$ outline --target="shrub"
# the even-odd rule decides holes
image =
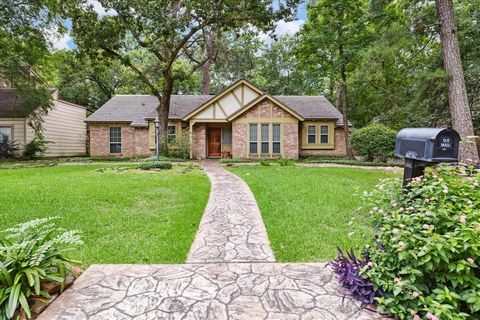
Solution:
[[[270,166],[270,161],[266,160],[260,160],[260,165],[265,166]]]
[[[363,275],[374,283],[374,288],[383,292],[383,296],[377,299],[381,310],[392,314],[401,319],[411,318],[446,319],[480,319],[480,171],[472,166],[454,165],[441,165],[435,168],[427,168],[423,177],[414,178],[405,192],[401,192],[401,181],[387,181],[378,186],[377,190],[367,195],[375,227],[378,232],[375,244],[367,250],[373,264],[363,269]]]
[[[178,135],[176,137],[174,141],[169,142],[168,147],[168,156],[171,157],[183,159],[188,159],[190,155],[190,137],[188,131],[189,130],[184,130]]]
[[[172,168],[172,164],[169,162],[164,162],[158,161],[152,162],[154,161],[150,161],[148,162],[143,162],[139,164],[138,168],[144,170],[160,169],[161,170],[170,169]]]
[[[45,153],[47,144],[51,142],[47,141],[37,137],[31,141],[27,144],[25,145],[25,149],[23,153],[23,156],[29,159],[33,159],[34,158],[42,155]]]
[[[12,318],[17,308],[22,308],[30,319],[31,314],[27,300],[31,295],[49,297],[48,293],[41,290],[40,282],[47,281],[64,283],[66,277],[71,271],[70,260],[66,258],[65,254],[70,251],[73,247],[82,243],[77,231],[65,231],[56,227],[52,220],[56,218],[44,218],[30,221],[9,229],[3,230],[0,235],[0,319],[8,319]]]
[[[352,133],[351,140],[351,147],[360,155],[366,157],[368,161],[372,161],[385,162],[388,158],[393,156],[394,154],[396,135],[395,131],[383,125],[369,125]]]
[[[292,166],[294,165],[294,161],[289,159],[282,159],[282,158],[277,160],[277,164],[281,166]]]
[[[9,136],[4,134],[0,134],[0,158],[13,158],[15,157],[18,150],[19,150],[18,145],[16,142],[11,140]]]

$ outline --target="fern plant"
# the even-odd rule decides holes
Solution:
[[[54,220],[58,217],[33,220],[2,231],[0,231],[0,320],[11,319],[14,315],[15,311],[20,307],[30,319],[31,314],[27,299],[32,295],[41,296],[48,298],[49,293],[41,290],[41,281],[62,283],[62,291],[66,276],[71,272],[71,265],[73,261],[67,258],[66,254],[76,246],[82,244],[78,231],[66,231],[55,226]]]

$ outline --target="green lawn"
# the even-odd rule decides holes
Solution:
[[[1,229],[39,217],[60,216],[59,224],[68,229],[77,229],[82,231],[85,245],[73,254],[73,258],[81,260],[84,266],[94,263],[180,263],[184,262],[195,235],[208,198],[210,184],[207,177],[198,169],[185,173],[178,168],[160,172],[150,172],[135,170],[97,170],[101,168],[134,168],[127,164],[110,164],[94,165],[64,165],[52,167],[16,169],[0,169],[0,213]]]
[[[336,254],[336,247],[349,248],[357,248],[363,246],[371,234],[369,219],[365,212],[356,210],[361,204],[363,191],[374,188],[379,179],[395,176],[387,171],[350,168],[314,168],[266,166],[256,166],[254,167],[233,167],[229,169],[247,182],[254,194],[260,208],[277,261],[284,262],[309,261],[323,261],[333,258]],[[349,232],[354,232],[354,236],[348,237]],[[353,223],[348,225],[353,217]]]

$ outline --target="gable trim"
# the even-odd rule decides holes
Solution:
[[[239,110],[233,114],[228,118],[227,119],[228,121],[232,121],[254,106],[266,98],[289,113],[300,121],[304,121],[304,118],[292,109],[283,103],[272,96],[268,94],[264,93],[265,94],[261,95],[256,99],[255,99],[248,104],[243,108]]]
[[[241,79],[226,88],[221,92],[213,97],[212,98],[201,105],[189,114],[182,119],[183,121],[187,121],[194,116],[213,104],[213,103],[217,101],[226,95],[231,91],[232,91],[237,87],[243,84],[247,86],[254,91],[260,95],[264,94],[264,92],[260,89],[248,81],[244,79]],[[235,96],[237,99],[239,98]]]

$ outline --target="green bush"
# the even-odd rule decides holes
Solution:
[[[183,130],[180,134],[176,136],[175,140],[172,141],[168,143],[168,157],[171,157],[183,159],[188,159],[190,155],[190,136],[188,130]]]
[[[0,232],[0,319],[11,319],[18,307],[22,308],[30,319],[31,314],[27,299],[32,295],[49,297],[48,293],[41,290],[41,282],[47,281],[64,283],[67,275],[71,272],[70,260],[65,256],[74,246],[82,244],[77,231],[65,231],[56,227],[52,220],[56,218],[47,218],[34,220]]]
[[[4,134],[0,134],[0,159],[4,158],[5,159],[12,158],[16,157],[17,153],[18,149],[19,151],[18,145],[16,142],[11,140],[10,137]]]
[[[351,138],[351,145],[353,150],[355,150],[358,155],[365,156],[369,162],[370,161],[386,162],[386,160],[394,155],[395,142],[396,138],[396,132],[393,130],[383,125],[369,125],[352,133]]]
[[[42,155],[45,153],[47,144],[51,142],[47,141],[46,141],[40,138],[34,138],[34,139],[25,145],[25,148],[23,152],[23,156],[29,159],[32,159]]]
[[[413,180],[405,192],[401,192],[401,181],[385,181],[367,196],[368,203],[372,208],[371,212],[377,232],[376,243],[366,250],[372,262],[363,270],[363,275],[373,282],[375,287],[383,292],[383,296],[378,299],[380,310],[392,314],[401,319],[480,319],[480,171],[472,166],[463,166],[441,165],[435,168],[427,168],[424,176]]]
[[[266,160],[260,160],[260,165],[265,166],[270,166],[270,161]]]
[[[277,160],[277,164],[281,166],[293,166],[295,162],[293,160],[287,159],[282,159],[282,158]]]
[[[138,165],[138,168],[144,170],[161,169],[159,170],[170,169],[172,168],[172,164],[169,162],[164,162],[158,161],[152,162],[154,161],[151,161],[147,162],[143,162]]]

